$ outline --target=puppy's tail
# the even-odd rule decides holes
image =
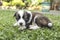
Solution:
[[[52,27],[52,23],[48,23],[48,27],[51,28]]]

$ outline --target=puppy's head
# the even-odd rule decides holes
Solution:
[[[18,11],[14,14],[14,18],[15,17],[17,21],[17,25],[25,26],[27,22],[28,23],[31,21],[32,17],[32,15],[30,11],[18,10],[20,11]]]

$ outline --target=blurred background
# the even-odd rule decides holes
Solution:
[[[54,10],[60,10],[60,0],[0,0],[0,9],[22,9],[35,10],[45,11]]]

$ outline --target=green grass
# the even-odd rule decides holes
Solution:
[[[5,10],[1,11],[3,10],[0,10],[0,40],[60,40],[60,16],[53,15],[49,14],[51,15],[48,14],[44,16],[50,17],[48,18],[53,22],[53,26],[52,29],[45,28],[41,28],[36,30],[28,30],[28,29],[23,31],[19,31],[18,28],[19,27],[13,27],[13,25],[15,22],[15,20],[13,16],[14,15],[14,11]]]

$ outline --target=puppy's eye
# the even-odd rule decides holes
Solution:
[[[21,18],[18,14],[18,18],[20,19]]]
[[[17,22],[20,18],[21,18],[18,14],[16,17]]]

